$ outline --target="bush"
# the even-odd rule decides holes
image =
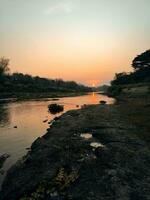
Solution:
[[[108,91],[108,95],[113,97],[118,96],[121,92],[122,90],[120,86],[118,85],[114,85],[110,87],[109,87]]]

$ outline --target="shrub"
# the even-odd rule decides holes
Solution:
[[[121,92],[122,90],[120,86],[118,85],[114,85],[110,87],[109,87],[108,91],[108,95],[113,97],[118,96]]]

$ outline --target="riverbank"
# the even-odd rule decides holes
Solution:
[[[51,127],[43,137],[39,138],[32,144],[31,151],[9,171],[7,176],[4,182],[1,194],[1,200],[42,199],[62,200],[66,199],[95,200],[110,200],[114,199],[121,200],[148,200],[150,197],[150,173],[149,168],[150,164],[149,135],[149,126],[150,112],[149,99],[126,99],[126,100],[114,105],[100,105],[86,106],[79,110],[73,111],[69,111],[63,115],[53,123]],[[28,198],[22,198],[26,196]]]
[[[0,97],[0,103],[14,102],[18,101],[31,100],[38,100],[43,99],[41,100],[45,99],[46,100],[50,98],[54,98],[55,100],[55,98],[59,99],[57,98],[68,97],[72,97],[84,95],[87,95],[88,92],[56,92],[54,93],[23,93],[9,94],[5,93],[7,94],[2,94]]]

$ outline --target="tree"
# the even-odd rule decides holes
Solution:
[[[132,67],[136,70],[137,70],[145,68],[150,67],[150,49],[148,50],[143,53],[139,55],[134,59],[132,63]]]
[[[5,76],[9,70],[8,64],[9,66],[9,59],[7,59],[3,57],[1,58],[0,59],[0,77]]]
[[[126,72],[122,72],[120,73],[116,73],[115,75],[115,79],[118,79],[126,76],[128,74]]]

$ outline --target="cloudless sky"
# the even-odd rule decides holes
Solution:
[[[150,0],[0,0],[0,57],[3,56],[10,58],[10,67],[12,72],[21,72],[51,78],[62,78],[65,80],[74,80],[81,83],[90,84],[94,83],[101,84],[109,82],[114,76],[115,72],[130,71],[132,59],[138,54],[150,48]]]

